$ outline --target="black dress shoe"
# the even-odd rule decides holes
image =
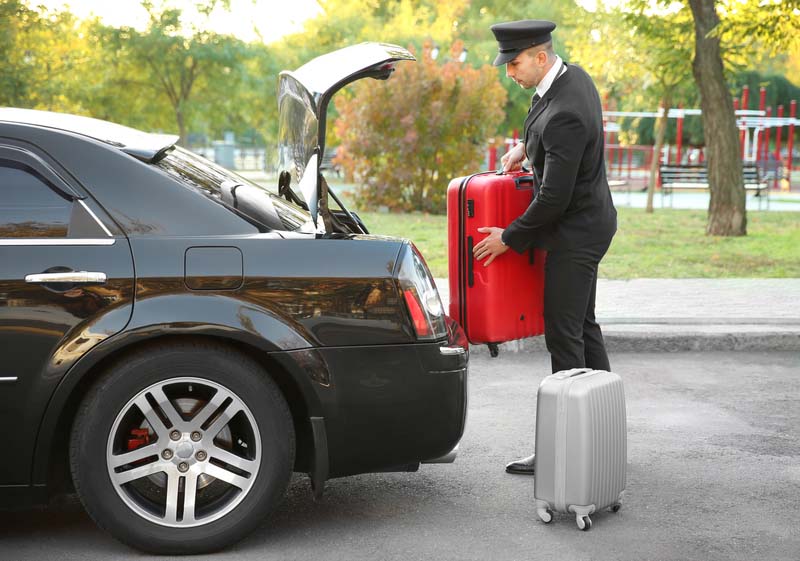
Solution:
[[[526,458],[511,462],[506,467],[506,473],[525,475],[535,475],[535,454]]]

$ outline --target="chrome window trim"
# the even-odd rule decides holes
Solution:
[[[107,236],[112,237],[112,234],[96,215],[86,204],[84,201],[79,199],[78,201],[102,229],[103,229]]]
[[[16,382],[18,381],[18,377],[0,377],[0,383],[11,383]]]
[[[76,238],[72,239],[68,238],[0,238],[0,246],[106,246],[115,245],[116,238]]]

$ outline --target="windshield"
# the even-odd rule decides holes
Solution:
[[[294,230],[315,231],[308,212],[281,198],[277,194],[199,156],[187,150],[178,147],[155,165],[186,186],[199,192],[252,222],[263,231],[273,230],[296,231]]]

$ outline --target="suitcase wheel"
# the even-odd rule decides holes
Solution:
[[[609,507],[609,511],[613,512],[615,513],[619,511],[622,505],[619,503],[615,503]]]
[[[586,515],[582,516],[578,515],[576,518],[576,522],[579,529],[583,531],[587,531],[591,529],[592,525],[592,522],[589,516]]]
[[[536,510],[539,517],[545,524],[549,524],[553,519],[553,513],[551,509],[547,508],[540,508]]]

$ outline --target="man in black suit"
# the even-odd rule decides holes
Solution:
[[[607,251],[616,230],[616,214],[605,172],[603,119],[600,98],[591,78],[581,67],[567,64],[553,51],[551,33],[556,24],[541,20],[523,20],[491,26],[500,47],[494,66],[506,64],[506,74],[525,89],[537,88],[524,127],[524,141],[513,148],[502,158],[503,172],[519,169],[526,158],[530,162],[539,190],[528,209],[504,229],[491,225],[478,230],[489,235],[475,246],[473,255],[487,266],[510,247],[520,253],[533,246],[546,249],[544,309],[546,347],[550,353],[553,372],[580,367],[610,370],[601,330],[595,319],[595,297],[598,264]],[[532,456],[509,464],[506,468],[509,473],[534,474],[534,460]]]

